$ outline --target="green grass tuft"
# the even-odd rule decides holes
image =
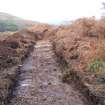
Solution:
[[[104,71],[105,69],[105,60],[96,60],[92,62],[88,65],[88,67],[90,72],[97,72]]]

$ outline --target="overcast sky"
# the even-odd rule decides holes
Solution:
[[[33,20],[41,22],[56,23],[63,21],[67,21],[76,19],[77,18],[85,16],[88,17],[93,16],[100,17],[101,13],[102,15],[102,10],[99,8],[102,8],[102,1],[105,1],[105,0],[0,0],[0,12],[4,12],[9,13],[22,18],[27,19]]]

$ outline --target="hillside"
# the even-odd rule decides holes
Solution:
[[[26,28],[33,25],[37,23],[37,22],[32,21],[28,20],[26,20],[19,18],[15,16],[13,16],[9,14],[0,12],[0,32],[11,31],[15,31],[20,30],[24,28]]]
[[[57,26],[46,24],[36,24],[29,28],[14,32],[1,32],[0,35],[0,105],[28,105],[32,103],[31,105],[35,105],[37,102],[37,105],[50,105],[50,103],[53,105],[76,105],[79,103],[78,105],[105,105],[105,18],[103,17],[98,20],[92,17],[88,18],[81,18],[67,24],[62,24]]]

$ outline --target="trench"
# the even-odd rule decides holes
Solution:
[[[11,100],[10,101],[9,105],[91,105],[91,103],[85,98],[83,94],[82,94],[71,85],[64,83],[61,80],[62,73],[61,72],[59,65],[56,60],[56,57],[53,51],[52,44],[48,41],[40,41],[34,46],[34,50],[30,55],[24,62],[22,66],[19,70],[19,74],[17,84],[14,90],[13,91],[13,96]]]

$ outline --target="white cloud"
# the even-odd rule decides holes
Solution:
[[[26,19],[30,19],[42,22],[57,22],[65,20],[70,20],[78,18],[82,16],[94,16],[99,17],[101,14],[101,9],[100,11],[101,5],[101,1],[104,1],[102,0],[71,0],[0,0],[0,12],[4,12],[12,14]]]

